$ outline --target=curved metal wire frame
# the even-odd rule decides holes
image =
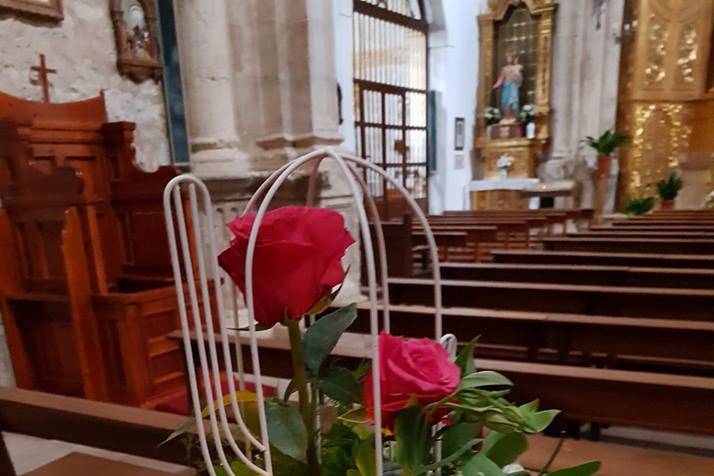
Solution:
[[[434,288],[435,317],[434,336],[453,355],[455,338],[443,335],[440,266],[435,240],[425,214],[404,187],[379,167],[361,158],[328,147],[312,152],[288,162],[268,177],[248,202],[244,214],[251,213],[260,201],[249,237],[245,265],[245,300],[249,316],[248,323],[251,356],[259,416],[261,441],[257,441],[244,424],[240,414],[232,378],[228,379],[232,408],[242,433],[264,454],[265,469],[257,467],[238,446],[232,436],[223,404],[218,404],[218,415],[211,404],[208,410],[209,422],[219,460],[228,475],[235,476],[222,448],[218,422],[219,417],[224,437],[240,460],[261,475],[273,475],[268,434],[256,331],[255,308],[253,293],[253,261],[260,225],[277,191],[293,172],[308,163],[315,162],[309,182],[307,202],[311,206],[315,200],[316,179],[320,164],[325,159],[334,160],[346,179],[358,214],[361,239],[365,257],[369,290],[371,341],[371,358],[374,363],[379,363],[378,335],[379,329],[376,268],[374,250],[365,202],[375,226],[382,280],[384,329],[388,332],[390,327],[386,249],[377,207],[356,167],[366,168],[380,175],[397,189],[406,200],[424,229],[432,261]],[[198,236],[201,230],[195,190],[197,185],[201,193],[207,229],[211,278],[217,283],[218,273],[210,196],[204,184],[194,176],[187,174],[174,179],[168,184],[164,193],[164,205],[184,341],[192,400],[202,453],[211,476],[215,476],[204,423],[200,408],[200,398],[193,361],[190,330],[187,317],[180,265],[173,221],[171,198],[176,212],[185,271],[204,382],[210,381],[195,287],[190,255],[191,249],[186,235],[185,222],[181,199],[180,184],[188,182],[194,232]],[[205,269],[203,265],[203,237],[199,237],[196,244],[206,324],[207,340],[213,373],[214,388],[204,384],[204,390],[207,401],[223,401],[215,341],[215,335],[212,323]],[[226,369],[229,376],[233,375],[220,291],[216,285],[216,301]],[[375,428],[382,428],[380,370],[378,365],[373,365],[374,415]],[[383,473],[382,442],[382,431],[375,431],[376,474]]]

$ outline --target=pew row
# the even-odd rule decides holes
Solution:
[[[714,317],[714,290],[630,287],[534,283],[443,280],[442,285],[443,304],[447,307],[479,307],[528,311],[573,313],[591,315],[603,315],[713,321]],[[429,279],[390,278],[389,282],[390,300],[395,304],[434,305],[433,281]]]
[[[492,254],[496,263],[549,264],[573,264],[641,267],[714,269],[714,254],[708,255],[657,254],[639,253],[622,253],[588,252],[529,250],[495,250]]]
[[[618,266],[553,264],[464,263],[454,263],[441,264],[441,277],[445,279],[510,282],[563,283],[574,284],[645,287],[714,289],[714,270],[702,269],[658,268]]]
[[[686,239],[664,238],[625,238],[621,237],[605,238],[576,238],[543,238],[542,243],[544,250],[561,251],[582,251],[624,253],[632,252],[658,254],[695,254],[699,255],[714,254],[714,239]]]

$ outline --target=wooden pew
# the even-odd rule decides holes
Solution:
[[[517,387],[513,395],[516,400],[523,403],[540,397],[543,408],[560,408],[568,418],[674,431],[680,431],[714,435],[714,412],[709,411],[714,392],[714,379],[701,377],[607,369],[477,358],[475,362],[478,369],[500,371],[514,381]],[[283,364],[290,359],[287,341],[275,339],[261,341],[261,367],[265,375],[290,379],[292,375],[290,367]],[[338,358],[341,366],[356,368],[368,354],[366,350],[355,345],[345,346],[341,343],[331,358]],[[241,345],[248,372],[252,371],[247,345]],[[348,334],[342,338],[354,344],[356,334]],[[234,353],[236,339],[230,336],[229,345]],[[175,332],[174,337],[180,340],[180,335]]]
[[[640,231],[650,231],[699,232],[703,232],[714,233],[714,224],[710,225],[670,225],[672,224],[664,225],[649,226],[645,224],[639,224],[635,226],[610,225],[596,226],[591,227],[589,231]]]
[[[684,231],[680,230],[656,231],[637,228],[632,230],[628,229],[611,228],[606,230],[602,229],[588,231],[569,234],[566,237],[579,238],[656,238],[695,239],[714,239],[714,228],[710,231]]]
[[[603,315],[713,321],[714,317],[714,290],[655,288],[531,283],[506,283],[500,282],[443,280],[442,285],[443,305],[449,307],[480,307],[528,311],[575,313],[589,315]],[[394,278],[389,280],[390,299],[395,303],[433,306],[432,280],[421,279]]]
[[[714,322],[673,320],[654,318],[628,317],[490,309],[480,308],[444,308],[443,313],[443,333],[454,333],[463,343],[479,337],[476,356],[487,358],[506,358],[512,360],[579,365],[618,366],[617,356],[638,356],[642,361],[652,357],[657,364],[668,359],[673,366],[684,361],[701,362],[710,372],[714,366]],[[434,308],[426,306],[394,305],[390,307],[391,332],[396,335],[415,337],[432,337],[434,332]],[[364,334],[369,333],[369,307],[365,302],[358,305],[358,318],[349,331]],[[690,368],[680,364],[680,369]],[[680,344],[687,341],[686,347]]]
[[[636,253],[671,254],[684,254],[707,255],[714,254],[714,239],[639,238],[546,238],[542,242],[544,250],[561,251],[583,251],[587,252]]]
[[[624,226],[622,227],[637,226],[664,227],[681,226],[714,226],[714,220],[706,219],[672,219],[658,218],[641,219],[637,219],[633,218],[629,219],[617,219],[610,222],[613,226]]]
[[[494,261],[498,263],[547,264],[578,264],[616,266],[651,267],[714,269],[714,255],[688,255],[666,254],[628,253],[545,251],[540,250],[497,250],[493,252]]]
[[[450,261],[450,252],[455,249],[460,251],[469,248],[470,256],[476,256],[476,251],[470,245],[469,238],[469,234],[465,231],[432,230],[433,234],[439,253],[440,260],[446,261]],[[412,231],[413,242],[416,246],[423,247],[427,246],[426,234],[422,231]]]
[[[161,442],[186,421],[186,417],[78,398],[20,389],[0,387],[0,430],[53,440],[58,440],[187,466],[202,459],[196,448],[187,448],[184,442],[178,439],[159,446]],[[0,473],[4,476],[15,476],[11,463],[0,456]]]
[[[503,373],[513,381],[515,386],[512,395],[517,401],[524,402],[539,398],[544,407],[559,408],[570,419],[628,426],[632,426],[710,435],[714,434],[714,414],[711,410],[711,402],[714,397],[714,379],[710,378],[670,374],[530,363],[477,359],[476,364],[479,368],[493,370]]]
[[[489,248],[494,247],[499,241],[499,235],[498,226],[494,225],[489,226],[479,225],[452,225],[430,224],[433,233],[437,234],[458,232],[466,234],[466,244],[460,248],[449,254],[456,260],[463,261],[481,261],[485,258],[485,254]],[[420,225],[414,224],[414,234],[417,236],[423,236],[423,229]],[[504,233],[506,242],[502,245],[509,249],[509,239],[510,233]],[[427,243],[422,239],[422,245]]]
[[[519,282],[557,283],[622,286],[714,289],[714,270],[700,269],[656,268],[615,266],[552,264],[465,263],[443,263],[441,269],[441,275],[443,279]]]

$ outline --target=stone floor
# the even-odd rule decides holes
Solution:
[[[144,468],[162,471],[179,476],[185,476],[195,474],[195,472],[185,467],[134,456],[118,453],[52,440],[46,440],[24,435],[9,433],[2,433],[16,472],[20,475],[25,474],[73,452],[78,452],[135,465]]]

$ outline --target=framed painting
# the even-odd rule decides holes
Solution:
[[[457,151],[463,151],[465,144],[465,118],[461,117],[456,117],[454,127],[454,149]]]
[[[52,21],[61,21],[63,18],[62,0],[0,0],[0,11],[11,11],[15,13],[27,15],[37,18],[43,18]]]

